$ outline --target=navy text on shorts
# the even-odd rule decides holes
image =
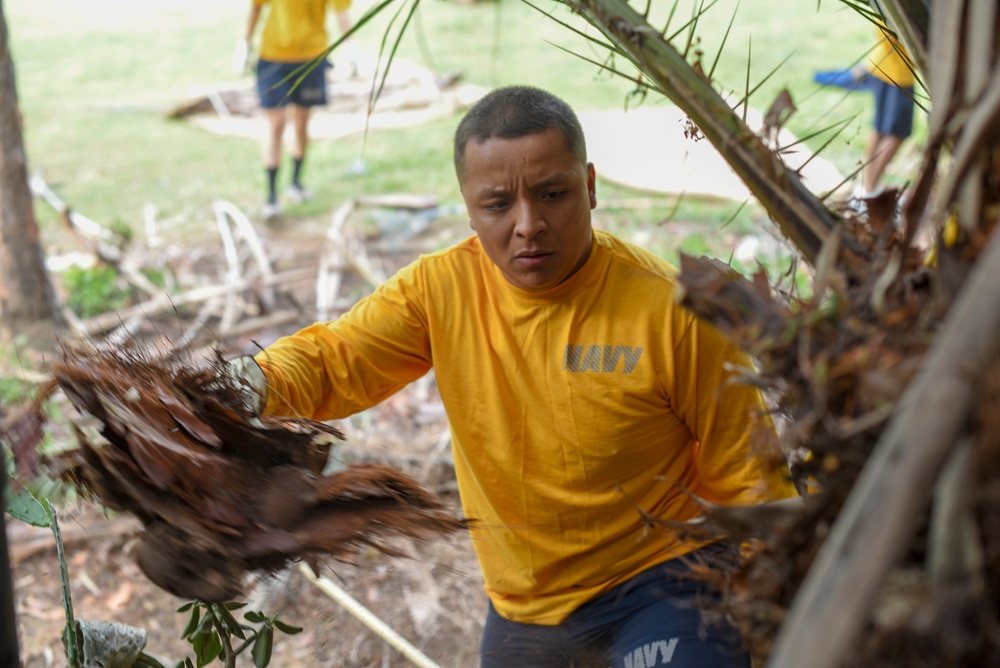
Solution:
[[[490,604],[481,646],[481,668],[654,668],[659,665],[674,668],[750,668],[750,659],[735,628],[728,626],[706,625],[698,603],[717,602],[720,598],[707,584],[690,574],[689,560],[702,560],[708,565],[734,561],[739,555],[731,544],[719,542],[650,568],[601,596],[584,604],[559,625],[545,626],[515,622],[502,618]]]

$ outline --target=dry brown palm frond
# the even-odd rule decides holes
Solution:
[[[390,554],[399,554],[385,542],[391,536],[429,538],[462,529],[466,524],[413,479],[390,467],[371,465],[349,467],[326,476],[322,473],[332,443],[342,435],[328,424],[303,419],[254,417],[243,407],[240,391],[221,369],[222,359],[193,368],[189,360],[161,363],[135,349],[67,351],[51,369],[56,382],[83,415],[74,422],[81,448],[62,455],[54,464],[65,477],[109,507],[136,515],[145,527],[135,556],[144,573],[155,583],[178,596],[218,602],[239,596],[247,570],[275,570],[294,560],[348,557],[356,548],[369,546]]]

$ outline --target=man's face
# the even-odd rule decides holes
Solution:
[[[543,132],[514,139],[493,138],[481,143],[470,141],[466,146],[463,172],[460,176],[460,185],[473,229],[477,234],[485,251],[511,284],[524,290],[541,290],[561,284],[582,266],[590,255],[592,236],[590,211],[596,206],[595,173],[592,164],[584,165],[568,151],[562,134],[555,128]]]

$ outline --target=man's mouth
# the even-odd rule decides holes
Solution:
[[[524,267],[530,267],[537,266],[543,263],[552,256],[553,253],[541,251],[528,251],[516,254],[514,259],[517,264]]]

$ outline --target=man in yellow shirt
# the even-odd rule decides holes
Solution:
[[[234,58],[237,69],[245,69],[251,41],[264,5],[270,5],[270,10],[263,32],[256,72],[259,97],[268,121],[268,128],[264,145],[264,155],[268,192],[263,214],[264,219],[273,219],[281,213],[276,184],[281,158],[283,137],[287,117],[291,118],[294,134],[292,179],[285,197],[294,203],[311,199],[311,193],[302,185],[302,168],[308,145],[308,124],[311,107],[327,103],[326,80],[326,61],[321,62],[296,84],[297,77],[288,78],[292,73],[324,52],[329,45],[325,22],[328,5],[335,10],[341,31],[346,32],[351,28],[347,11],[351,0],[252,0],[245,37],[238,45]]]
[[[717,504],[752,504],[793,495],[759,391],[727,382],[734,370],[752,363],[717,332],[675,303],[675,268],[654,255],[591,227],[591,210],[596,206],[595,169],[587,160],[583,132],[572,108],[551,94],[525,86],[491,91],[467,113],[455,135],[455,166],[475,236],[410,264],[336,321],[314,324],[265,348],[246,370],[265,414],[295,414],[321,420],[342,418],[376,404],[433,368],[450,423],[458,485],[490,601],[481,653],[482,667],[650,666],[748,667],[750,662],[732,628],[703,630],[696,602],[713,595],[706,584],[688,576],[688,557],[712,561],[732,557],[732,547],[723,541],[693,540],[674,530],[647,526],[642,513],[682,524],[700,515],[692,494]]]

